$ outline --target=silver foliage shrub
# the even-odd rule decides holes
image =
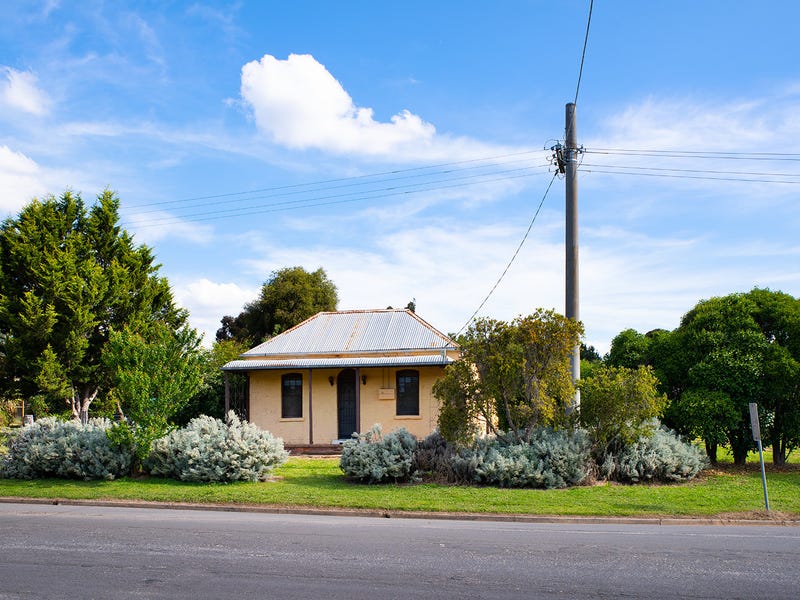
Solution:
[[[208,482],[260,481],[266,479],[270,471],[287,460],[289,454],[284,448],[282,440],[250,423],[241,421],[232,411],[227,414],[227,422],[204,415],[191,420],[185,427],[175,430],[152,443],[150,452],[144,463],[144,469],[154,475],[160,475],[185,481]]]
[[[31,479],[46,477],[57,477],[90,480],[95,479],[110,480],[130,472],[132,456],[131,448],[113,445],[106,434],[113,423],[107,419],[90,419],[86,426],[77,421],[63,421],[53,417],[46,417],[11,434],[8,446],[8,453],[0,459],[0,476],[7,478]]]
[[[673,432],[662,427],[655,430],[651,436],[641,438],[636,442],[629,445],[615,455],[607,455],[604,461],[599,467],[600,475],[610,479],[632,483],[656,481],[661,482],[670,482],[687,481],[695,477],[707,464],[705,453],[696,446],[685,442]]]
[[[398,428],[385,435],[382,432],[381,426],[376,424],[368,432],[361,434],[354,434],[353,439],[347,440],[343,445],[339,466],[346,476],[362,482],[377,483],[388,481],[400,482],[413,479],[415,474],[414,458],[417,445],[417,439],[404,428]]]
[[[529,443],[520,444],[505,436],[489,436],[476,439],[471,447],[459,450],[453,460],[452,469],[455,480],[505,487],[561,488],[581,483],[591,471],[591,443],[585,431],[558,431],[548,428],[537,428],[533,432]]]

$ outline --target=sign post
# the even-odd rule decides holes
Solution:
[[[768,496],[763,453],[758,412],[756,403],[749,403],[749,408],[751,420],[751,427],[754,441],[756,441],[758,446],[760,461],[764,499],[767,513],[770,511]]]

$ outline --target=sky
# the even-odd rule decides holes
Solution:
[[[768,7],[745,0],[646,2],[596,1],[578,87],[590,0],[418,1],[395,3],[356,1],[229,2],[4,0],[0,5],[0,218],[14,217],[28,201],[73,190],[89,204],[108,187],[120,196],[122,224],[139,244],[150,245],[181,306],[210,345],[223,315],[236,315],[278,268],[323,268],[339,290],[339,309],[403,308],[413,299],[419,315],[444,333],[460,332],[473,315],[509,320],[540,308],[565,312],[565,183],[552,164],[552,147],[564,138],[565,105],[576,100],[579,171],[580,316],[585,326],[585,343],[604,353],[621,330],[673,329],[699,300],[760,287],[800,295],[800,69],[796,44],[800,2],[777,0]]]

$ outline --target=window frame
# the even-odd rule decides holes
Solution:
[[[403,369],[396,372],[396,416],[420,416],[419,387],[420,378],[419,371],[415,369]],[[406,390],[408,382],[401,383],[401,379],[413,377],[415,383],[414,390]]]
[[[303,419],[303,374],[294,372],[281,375],[281,419]]]

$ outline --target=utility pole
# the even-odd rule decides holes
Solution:
[[[580,321],[579,302],[579,272],[578,249],[578,194],[577,175],[578,161],[577,157],[581,150],[577,147],[576,118],[576,103],[567,103],[566,108],[565,145],[563,157],[565,173],[566,215],[566,300],[565,316],[576,321]],[[571,368],[573,383],[580,379],[580,343],[574,349],[571,361]],[[580,392],[576,389],[572,410],[580,406]]]

